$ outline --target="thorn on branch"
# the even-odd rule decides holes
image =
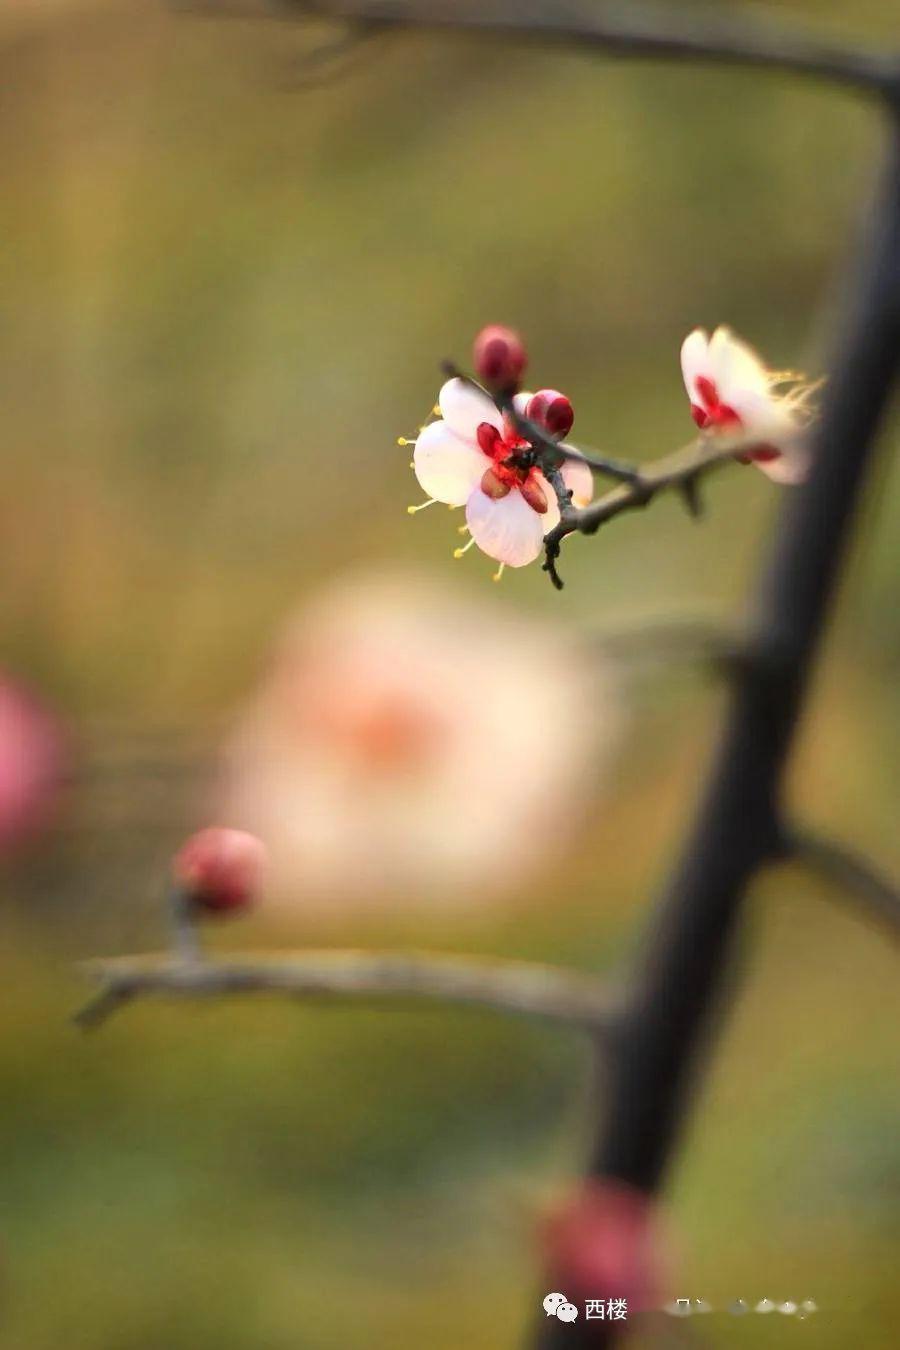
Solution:
[[[681,485],[681,491],[688,514],[695,519],[699,519],[703,513],[703,503],[700,493],[698,477],[694,474],[684,479]]]

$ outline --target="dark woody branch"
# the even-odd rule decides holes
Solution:
[[[477,31],[532,39],[627,57],[708,60],[784,70],[854,86],[893,98],[900,96],[900,54],[831,43],[796,26],[729,14],[725,16],[710,6],[652,4],[633,0],[592,4],[539,0],[284,0],[274,8],[321,18],[332,18],[379,28],[418,27]]]
[[[97,993],[74,1018],[83,1029],[98,1027],[126,1004],[147,996],[190,999],[267,993],[297,999],[342,999],[387,1000],[407,998],[480,1006],[509,1014],[539,1017],[583,1028],[603,1038],[614,1018],[615,1000],[610,991],[592,977],[538,963],[425,953],[312,950],[287,955],[271,954],[212,960],[176,954],[92,961],[84,969],[100,985]]]

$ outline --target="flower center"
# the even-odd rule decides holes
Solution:
[[[724,430],[732,429],[742,426],[742,419],[733,407],[720,401],[717,387],[714,381],[704,376],[698,376],[694,382],[701,403],[692,403],[691,410],[695,422],[701,430],[713,429]],[[762,446],[756,450],[735,457],[744,464],[755,462],[768,462],[780,458],[781,452],[773,446]]]
[[[715,382],[707,377],[699,375],[694,382],[700,402],[692,404],[691,412],[696,423],[701,429],[734,427],[741,425],[741,419],[738,413],[729,405],[720,401],[718,390]]]
[[[514,489],[519,490],[529,506],[539,514],[544,514],[548,508],[547,496],[534,467],[523,467],[505,462],[518,452],[528,448],[528,442],[520,438],[515,431],[507,425],[503,433],[489,423],[481,423],[476,431],[479,447],[492,461],[491,467],[486,470],[481,480],[481,489],[488,496],[496,500],[508,495]]]

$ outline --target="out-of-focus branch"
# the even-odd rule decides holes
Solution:
[[[100,985],[97,993],[74,1018],[85,1029],[99,1026],[124,1005],[140,997],[159,996],[185,999],[268,993],[296,998],[385,999],[407,997],[487,1007],[508,1014],[533,1016],[579,1026],[603,1037],[615,1014],[615,1001],[610,991],[593,978],[539,963],[426,953],[374,952],[351,950],[313,950],[287,955],[274,954],[212,960],[189,960],[170,955],[119,958],[89,962],[84,969]]]
[[[791,827],[783,834],[781,857],[803,863],[848,894],[861,906],[863,912],[890,931],[895,938],[900,938],[900,888],[875,864],[860,853],[825,835],[800,827]]]
[[[896,97],[900,86],[900,54],[831,43],[796,26],[718,12],[709,6],[651,4],[635,0],[561,4],[556,0],[282,0],[272,8],[316,17],[354,20],[373,25],[465,29],[540,40],[544,45],[553,42],[630,57],[724,61],[783,70],[818,77]]]
[[[718,674],[734,672],[753,659],[746,642],[736,630],[704,614],[672,614],[640,616],[628,622],[600,627],[588,633],[585,639],[591,650],[628,667],[679,662],[696,664]]]

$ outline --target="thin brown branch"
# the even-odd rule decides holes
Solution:
[[[736,460],[737,456],[760,448],[758,438],[745,436],[718,436],[714,439],[698,438],[675,452],[642,466],[635,481],[619,484],[586,508],[574,508],[568,498],[564,501],[556,484],[561,516],[560,523],[545,536],[545,568],[558,590],[563,584],[556,567],[563,539],[575,532],[593,535],[603,524],[625,512],[643,508],[662,492],[673,489],[695,493],[698,481],[711,471]]]
[[[863,912],[889,931],[896,938],[900,938],[900,887],[874,863],[862,854],[823,834],[796,827],[787,831],[784,838],[782,857],[801,862],[845,892],[859,904]]]
[[[124,1005],[141,997],[205,998],[267,993],[301,999],[376,999],[413,998],[486,1007],[508,1014],[533,1016],[575,1025],[602,1035],[614,1016],[615,1002],[609,990],[590,977],[539,963],[437,954],[346,950],[313,950],[290,954],[264,954],[212,960],[185,960],[169,954],[92,961],[85,966],[86,973],[99,984],[99,991],[74,1018],[85,1029],[99,1026]]]

